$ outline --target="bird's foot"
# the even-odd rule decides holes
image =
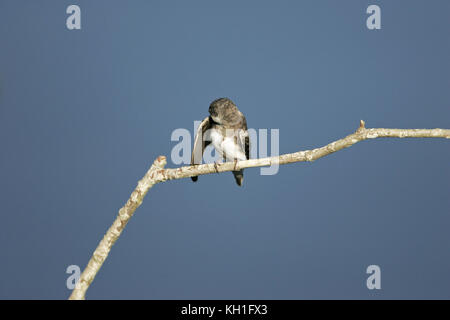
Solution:
[[[218,165],[221,163],[215,161],[214,163],[214,167],[216,171],[216,173],[219,173],[218,169]]]
[[[236,171],[237,163],[238,163],[238,159],[235,159],[234,162],[234,171]]]

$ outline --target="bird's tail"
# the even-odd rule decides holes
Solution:
[[[233,171],[233,174],[235,178],[236,182],[239,186],[242,186],[243,180],[244,180],[243,169],[242,169],[238,171]]]

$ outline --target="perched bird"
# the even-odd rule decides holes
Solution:
[[[250,147],[249,135],[247,129],[247,124],[244,116],[230,99],[226,98],[220,98],[213,101],[210,105],[209,110],[210,116],[206,117],[200,124],[198,128],[195,136],[193,149],[191,157],[191,164],[201,164],[203,153],[206,147],[211,143],[224,161],[229,161],[248,160],[250,157],[249,153]],[[243,182],[243,169],[233,172],[237,185],[241,186]],[[197,182],[198,176],[193,176],[192,180]]]

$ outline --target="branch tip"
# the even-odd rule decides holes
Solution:
[[[359,129],[365,129],[365,121],[364,120],[360,120],[360,124]]]
[[[155,160],[153,165],[157,166],[162,168],[163,167],[167,164],[167,161],[165,156],[162,155],[160,156]]]

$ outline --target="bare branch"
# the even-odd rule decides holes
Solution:
[[[69,299],[73,300],[84,299],[87,290],[106,259],[113,245],[120,235],[137,208],[141,205],[143,199],[150,188],[157,183],[166,181],[219,172],[233,171],[246,168],[269,166],[275,164],[283,164],[308,161],[313,161],[367,139],[372,139],[386,137],[409,138],[445,138],[450,139],[450,129],[391,129],[379,128],[365,129],[365,123],[362,119],[356,132],[320,148],[265,158],[235,162],[228,162],[216,165],[212,164],[205,164],[169,169],[164,169],[167,159],[163,156],[158,157],[145,175],[139,182],[126,204],[120,210],[116,219],[103,238],[94,252],[87,266],[81,275],[79,280]]]
[[[139,182],[126,204],[119,211],[119,213],[114,222],[98,245],[75,287],[69,299],[76,300],[85,299],[85,293],[107,257],[113,245],[120,235],[137,208],[142,204],[143,199],[150,188],[157,182],[155,179],[155,173],[166,165],[166,159],[163,155],[156,159],[151,167],[145,175]]]

